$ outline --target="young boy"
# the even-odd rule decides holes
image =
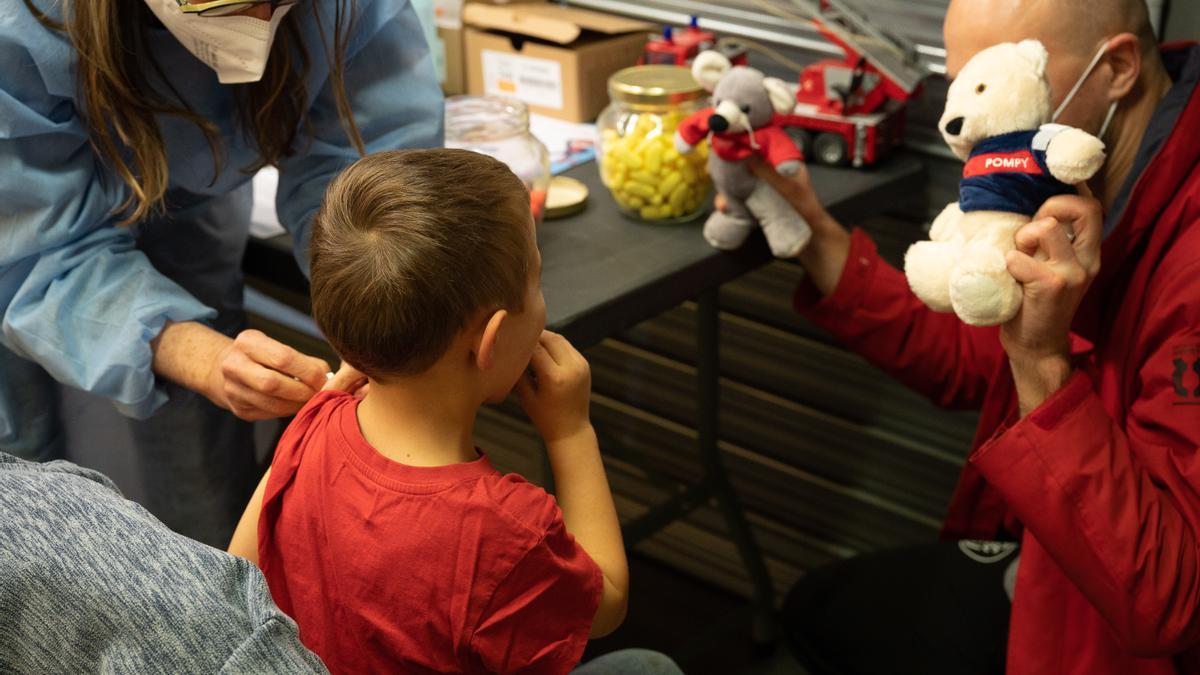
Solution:
[[[628,576],[620,529],[589,416],[590,372],[585,360],[563,337],[544,331],[545,307],[528,192],[504,164],[479,154],[454,149],[385,152],[361,159],[332,182],[312,228],[312,315],[338,354],[370,381],[364,398],[330,389],[316,395],[291,423],[239,526],[229,550],[259,563],[278,605],[299,623],[301,639],[335,672],[569,672],[578,662],[588,637],[611,633],[625,617]],[[480,404],[504,400],[513,388],[545,442],[558,490],[558,500],[517,476],[499,474],[473,445],[473,423]]]

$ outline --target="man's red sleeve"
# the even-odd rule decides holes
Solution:
[[[933,312],[913,294],[903,273],[882,260],[870,238],[857,228],[852,234],[849,256],[837,287],[829,296],[822,298],[818,290],[806,280],[796,291],[793,304],[798,312],[829,332],[850,350],[863,356],[875,365],[943,407],[976,408],[981,406],[992,376],[1005,356],[995,328],[978,328],[965,325],[954,315]]]
[[[1140,656],[1169,656],[1200,641],[1200,550],[1197,535],[1200,517],[1200,387],[1200,310],[1199,265],[1192,265],[1190,280],[1186,274],[1159,296],[1171,299],[1146,313],[1150,324],[1142,334],[1154,336],[1149,345],[1130,344],[1129,349],[1143,354],[1132,401],[1122,425],[1111,417],[1087,373],[1077,371],[1066,385],[1018,423],[1002,429],[970,459],[1033,536],[1111,625],[1125,647]]]

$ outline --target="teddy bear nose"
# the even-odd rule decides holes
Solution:
[[[945,129],[948,134],[955,136],[959,135],[961,132],[965,121],[963,117],[957,117],[947,123]]]
[[[728,120],[724,117],[718,114],[712,114],[708,120],[710,129],[713,131],[718,133],[726,131],[730,127]]]

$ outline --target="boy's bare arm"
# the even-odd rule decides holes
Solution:
[[[626,557],[620,527],[594,430],[589,425],[572,436],[546,443],[555,482],[558,502],[567,528],[602,570],[604,577],[604,592],[592,626],[590,637],[599,637],[611,633],[622,623],[626,612],[629,581]]]
[[[240,556],[258,565],[258,527],[265,491],[271,472],[268,467],[251,498],[238,524],[228,549],[229,553]],[[359,371],[348,364],[343,363],[335,375],[328,376],[322,390],[335,390],[353,393],[365,391],[366,377]]]
[[[590,422],[590,372],[586,359],[561,336],[547,331],[543,333],[530,365],[531,377],[527,374],[519,383],[517,389],[522,405],[545,441],[555,479],[557,498],[567,529],[600,568],[604,577],[604,591],[593,622],[590,638],[609,634],[620,625],[626,613],[629,583],[627,563],[619,523],[601,458],[595,433]]]
[[[247,506],[238,524],[228,549],[229,553],[242,557],[258,565],[258,524],[265,490],[270,474],[269,468],[260,481]]]

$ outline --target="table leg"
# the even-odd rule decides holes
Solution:
[[[754,639],[764,643],[774,639],[775,634],[773,585],[760,548],[746,519],[744,510],[724,466],[718,446],[719,434],[719,327],[718,288],[713,287],[698,297],[697,353],[697,396],[698,418],[697,424],[699,453],[707,481],[712,487],[714,496],[754,588]]]

